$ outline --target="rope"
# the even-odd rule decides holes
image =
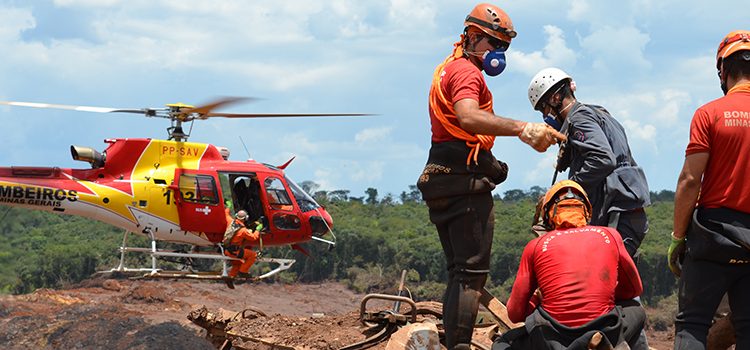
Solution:
[[[440,122],[443,127],[454,137],[464,141],[471,150],[466,161],[467,166],[473,161],[476,165],[479,149],[490,150],[494,144],[495,136],[469,133],[457,125],[450,122],[451,119],[457,119],[455,111],[451,102],[445,96],[440,86],[441,78],[445,68],[448,64],[456,59],[463,57],[463,49],[461,45],[464,39],[464,35],[462,34],[459,41],[455,43],[453,53],[446,58],[441,64],[437,66],[434,72],[429,97],[429,105],[435,116]],[[492,113],[493,109],[493,104],[491,100],[479,106],[481,109]],[[441,106],[445,106],[449,113],[444,112]]]

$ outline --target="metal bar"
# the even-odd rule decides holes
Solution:
[[[258,279],[263,279],[277,274],[290,268],[296,261],[292,259],[287,259],[265,258],[261,258],[255,261],[259,262],[274,263],[279,264],[279,266],[272,270],[256,278]]]
[[[366,305],[369,299],[378,299],[408,303],[411,307],[410,314],[411,312],[411,321],[412,323],[416,322],[417,313],[416,312],[417,308],[415,303],[412,299],[405,297],[397,296],[382,294],[367,294],[362,300],[360,307],[360,319],[362,319],[365,314],[366,310]]]
[[[404,288],[405,280],[407,271],[404,269],[401,276],[400,283],[398,289],[397,296],[401,296],[401,294]],[[393,312],[398,313],[400,308],[400,301],[395,301],[394,304]]]
[[[185,253],[180,253],[172,251],[158,251],[154,253],[150,248],[123,247],[121,246],[121,250],[136,252],[148,253],[157,256],[181,257],[198,258],[220,260],[241,260],[239,259],[233,258],[222,255],[216,254]]]
[[[315,240],[322,242],[323,242],[330,245],[335,246],[336,243],[332,241],[321,238],[316,236],[312,236],[312,239]]]
[[[126,251],[122,248],[126,248],[129,232],[130,231],[126,230],[124,232],[123,242],[120,251],[121,251],[120,258],[120,262],[116,270],[120,271],[124,271],[125,268],[124,263],[125,255]]]
[[[370,347],[382,341],[393,333],[398,329],[398,325],[387,323],[376,326],[377,327],[382,327],[379,332],[368,338],[362,341],[342,347],[340,350],[354,350],[365,349]]]

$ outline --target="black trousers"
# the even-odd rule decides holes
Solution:
[[[446,259],[449,278],[443,300],[443,323],[445,331],[445,343],[449,350],[459,344],[470,344],[477,313],[481,289],[484,287],[489,270],[490,256],[494,228],[493,201],[490,192],[482,193],[428,201],[430,219],[436,226]]]
[[[526,318],[524,327],[514,329],[504,334],[496,340],[492,347],[493,350],[586,350],[592,336],[598,331],[604,333],[608,343],[613,346],[626,341],[633,350],[648,350],[648,346],[636,344],[646,319],[645,311],[639,303],[633,300],[617,302],[615,309],[579,327],[567,327],[559,323],[540,307]]]
[[[691,349],[705,349],[708,331],[711,325],[716,310],[724,294],[728,294],[730,308],[732,312],[732,322],[735,328],[736,340],[736,349],[741,350],[750,349],[750,265],[746,264],[737,265],[725,264],[704,260],[696,260],[688,252],[682,265],[682,273],[679,281],[678,312],[675,322],[675,350]]]
[[[636,210],[623,212],[616,212],[610,213],[609,218],[610,222],[608,226],[616,228],[620,235],[627,250],[629,255],[635,260],[635,255],[644,238],[649,229],[649,225],[647,217],[643,209]]]
[[[731,320],[735,329],[736,341],[736,350],[750,350],[750,263],[734,264],[714,261],[716,252],[721,257],[728,260],[731,251],[714,242],[709,251],[696,245],[705,245],[711,243],[700,239],[699,230],[695,230],[694,223],[688,232],[687,243],[688,251],[682,265],[682,273],[679,281],[678,312],[675,322],[675,349],[705,349],[708,331],[712,323],[715,312],[725,293],[728,295],[729,305],[732,312]],[[697,210],[697,218],[700,222],[716,232],[722,231],[722,228],[712,223],[727,223],[739,228],[750,228],[750,214],[743,213],[722,208],[706,209],[702,208]]]

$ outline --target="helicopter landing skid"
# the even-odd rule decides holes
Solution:
[[[151,248],[128,247],[127,242],[129,231],[124,233],[123,243],[120,249],[120,261],[118,267],[112,269],[104,272],[114,273],[119,272],[146,272],[145,274],[135,278],[178,278],[208,280],[233,280],[228,274],[228,262],[233,261],[242,261],[239,259],[227,256],[222,253],[204,253],[190,252],[166,250],[157,248],[156,241],[151,234]],[[256,263],[265,263],[278,265],[275,268],[259,276],[251,278],[251,280],[261,280],[275,275],[290,268],[295,263],[295,259],[286,259],[265,257],[261,257],[256,259]],[[124,266],[125,254],[128,252],[137,252],[147,254],[151,256],[151,268],[129,268]],[[218,272],[200,272],[192,270],[191,263],[193,259],[203,259],[220,260],[222,263],[222,270]],[[157,267],[157,260],[171,258],[184,259],[188,264],[188,270],[170,271],[163,270]],[[223,247],[219,246],[221,252],[223,252]]]
[[[155,272],[150,272],[139,277],[137,277],[138,279],[147,278],[179,278],[205,280],[234,280],[234,278],[225,275],[221,272],[193,272],[176,270],[176,271],[159,270]],[[270,277],[290,268],[294,264],[295,260],[291,259],[263,258],[258,258],[255,263],[262,262],[262,263],[279,264],[276,268],[259,276],[247,278],[247,280],[256,281]],[[235,279],[244,280],[245,278],[237,278]],[[238,259],[230,259],[234,261]]]

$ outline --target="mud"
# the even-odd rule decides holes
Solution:
[[[220,314],[211,322],[232,338],[232,345],[239,349],[272,349],[268,344],[275,344],[275,349],[336,349],[366,338],[368,328],[358,321],[360,301],[364,295],[354,293],[337,283],[283,285],[262,283],[241,284],[234,290],[227,289],[222,283],[200,281],[112,279],[99,277],[85,281],[71,288],[58,290],[40,289],[31,294],[14,296],[0,296],[0,349],[204,349],[229,348],[225,338],[208,337],[206,329],[190,321],[187,316],[211,312]],[[672,349],[673,329],[660,332],[648,332],[651,348],[662,350]],[[373,308],[389,309],[389,304],[372,304]],[[370,349],[385,349],[384,342]]]

